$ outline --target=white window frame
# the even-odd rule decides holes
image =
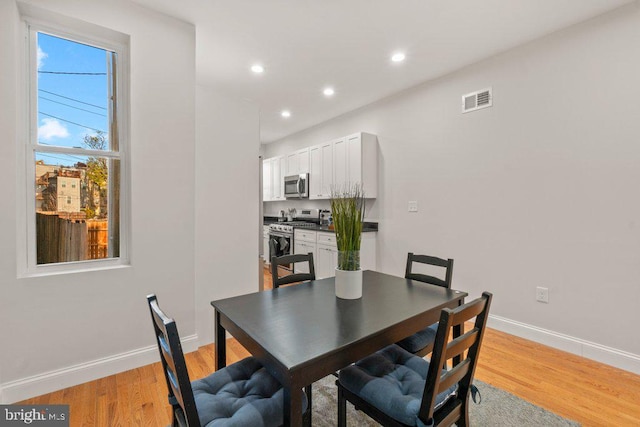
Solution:
[[[27,13],[23,11],[22,19],[24,24],[25,40],[23,52],[23,98],[24,134],[18,151],[20,158],[18,162],[18,195],[22,195],[22,200],[18,197],[17,215],[18,221],[17,245],[18,251],[18,278],[118,268],[129,266],[130,240],[130,191],[129,108],[130,104],[129,89],[130,72],[129,67],[129,37],[121,33],[36,8],[27,7]],[[43,151],[43,146],[37,143],[38,120],[37,107],[37,32],[43,33],[115,52],[117,54],[116,71],[117,82],[116,86],[118,137],[118,151],[81,149],[81,154],[120,160],[120,170],[119,257],[38,265],[36,257],[35,200],[35,151],[68,154],[80,154],[74,148],[48,146]]]

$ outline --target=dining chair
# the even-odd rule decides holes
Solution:
[[[296,282],[315,280],[315,270],[314,266],[313,253],[310,253],[304,254],[300,254],[286,255],[278,257],[272,257],[271,262],[271,268],[273,288],[276,289],[280,286]],[[294,271],[294,265],[301,262],[308,262],[308,273],[293,273],[288,275],[280,276],[278,266],[284,265],[291,266],[291,270]]]
[[[451,287],[453,268],[453,259],[444,259],[432,256],[422,255],[416,255],[412,253],[408,253],[406,267],[405,278],[439,286],[447,288]],[[439,324],[435,323],[396,343],[406,350],[412,353],[422,357],[432,352],[437,328]],[[435,267],[443,267],[445,271],[444,279],[439,278],[432,275],[414,272],[413,269],[413,262]]]
[[[160,308],[155,295],[151,294],[147,297],[167,387],[169,403],[172,407],[172,426],[200,427],[213,424],[217,426],[282,426],[284,419],[284,391],[280,383],[253,357],[248,357],[215,372],[204,378],[191,382],[189,376],[175,321],[167,316]],[[310,426],[310,405],[305,395],[303,399],[304,425]]]
[[[453,309],[442,309],[433,353],[430,362],[393,344],[341,370],[336,384],[338,388],[338,426],[346,427],[346,401],[351,402],[354,406],[384,426],[449,426],[455,423],[459,427],[469,426],[469,397],[492,298],[492,293],[484,292],[480,298]],[[475,317],[474,328],[449,342],[453,328]],[[443,368],[448,360],[457,357],[462,359],[449,370]]]

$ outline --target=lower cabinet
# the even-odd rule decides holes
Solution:
[[[316,276],[318,279],[335,276],[335,269],[337,266],[337,249],[335,245],[319,244],[317,246],[317,257]]]
[[[314,267],[317,271],[316,262],[317,255],[316,252],[316,231],[294,229],[294,254],[303,254],[312,253],[314,258]],[[294,273],[308,273],[309,271],[307,263],[298,263],[294,265]]]
[[[268,264],[270,263],[269,252],[270,254],[269,245],[269,226],[263,226],[263,257],[264,261]]]
[[[335,276],[335,270],[337,266],[337,261],[338,253],[335,233],[321,232],[317,232],[317,250],[316,275],[317,279]],[[360,256],[361,266],[361,270],[376,270],[376,241],[377,233],[373,232],[362,233]]]

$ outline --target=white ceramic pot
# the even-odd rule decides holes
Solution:
[[[336,268],[335,271],[335,292],[337,297],[343,299],[357,299],[362,297],[362,270],[347,271]]]

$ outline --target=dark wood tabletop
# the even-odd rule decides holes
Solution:
[[[210,302],[216,311],[216,369],[226,366],[225,331],[230,332],[251,354],[260,359],[265,366],[285,386],[285,425],[299,425],[301,421],[301,395],[290,390],[298,390],[342,368],[375,351],[400,340],[437,321],[442,308],[458,306],[463,303],[467,293],[372,271],[363,271],[363,297],[356,300],[343,300],[335,296],[334,277]]]

